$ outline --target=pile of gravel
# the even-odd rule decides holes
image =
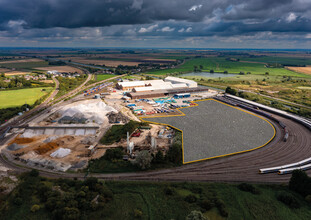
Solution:
[[[12,144],[7,147],[8,150],[13,151],[14,151],[25,148],[27,146],[21,145],[19,145],[15,143]]]

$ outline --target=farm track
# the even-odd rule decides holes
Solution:
[[[302,125],[288,119],[276,115],[272,115],[276,118],[281,121],[286,125],[290,135],[287,142],[283,142],[283,131],[277,124],[271,121],[276,128],[277,132],[274,140],[264,147],[256,150],[241,154],[189,164],[174,168],[154,171],[132,173],[110,174],[90,174],[90,176],[105,180],[119,180],[142,181],[182,181],[227,182],[243,182],[266,183],[287,183],[291,175],[279,175],[275,173],[265,174],[259,174],[258,171],[261,168],[283,165],[289,163],[296,162],[311,156],[311,138],[310,131]],[[72,178],[76,177],[80,179],[84,178],[84,173],[64,173],[40,170],[41,175],[52,178]],[[17,172],[24,172],[30,169],[25,167],[18,166],[2,157],[1,156],[0,162]],[[311,174],[311,170],[306,172]]]

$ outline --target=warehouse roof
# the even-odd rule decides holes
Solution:
[[[165,81],[172,81],[182,83],[197,83],[195,81],[181,78],[173,77],[169,76],[165,78]]]
[[[143,81],[131,81],[129,82],[118,82],[118,85],[124,87],[130,87],[141,86],[145,86],[145,82]]]

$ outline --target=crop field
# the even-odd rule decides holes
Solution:
[[[10,69],[2,68],[0,68],[0,73],[4,73],[10,71]]]
[[[81,74],[84,72],[81,69],[70,66],[51,66],[47,67],[42,67],[34,68],[38,70],[49,71],[55,70],[59,72],[69,72],[73,73],[77,72],[77,73]]]
[[[49,66],[48,62],[44,61],[41,61],[37,62],[21,62],[5,63],[1,63],[0,66],[7,68],[11,68],[26,69],[32,69],[38,67],[44,67]]]
[[[37,88],[21,89],[17,90],[1,91],[0,94],[0,108],[4,108],[21,106],[22,105],[26,103],[30,105],[34,104],[36,100],[37,100],[46,95],[50,93],[53,89],[52,87],[45,87],[43,88]],[[47,91],[42,91],[42,89],[44,89]]]
[[[264,75],[267,71],[271,75],[277,75],[284,76],[282,75],[291,76],[304,77],[308,77],[308,75],[291,71],[284,68],[267,68],[264,63],[259,63],[251,61],[252,62],[235,62],[227,60],[225,57],[210,57],[208,58],[199,58],[188,60],[183,64],[178,67],[173,69],[161,70],[157,70],[148,72],[149,74],[160,75],[164,75],[168,73],[191,72],[193,72],[195,66],[199,67],[201,66],[204,68],[200,71],[207,71],[214,70],[214,72],[221,72],[228,71],[228,73],[233,73],[238,74],[241,72],[247,73],[248,71],[252,74],[260,74]]]
[[[252,114],[250,114],[214,100],[203,101],[197,102],[198,106],[180,109],[186,116],[142,118],[146,121],[170,125],[183,131],[183,153],[184,163],[187,163],[210,158],[232,154],[239,152],[246,151],[263,146],[270,141],[274,137],[275,131],[273,126],[265,120]]]
[[[114,77],[115,77],[115,75],[109,74],[100,74],[96,75],[96,81],[100,81]]]
[[[249,58],[244,57],[239,59],[245,61],[252,61],[266,63],[276,63],[284,65],[311,65],[311,58],[309,57],[288,57],[270,56],[264,56],[262,57]]]
[[[16,71],[9,71],[11,72],[7,72],[6,71],[5,76],[9,76],[22,75],[30,74],[30,72]]]
[[[308,74],[311,75],[311,66],[306,66],[308,67],[286,67],[287,69],[300,73]]]
[[[41,62],[44,60],[38,59],[34,58],[36,59],[24,59],[14,60],[0,61],[0,65],[2,64],[17,63],[21,63],[36,62]]]

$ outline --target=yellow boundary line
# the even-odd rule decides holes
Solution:
[[[180,115],[174,115],[160,116],[140,117],[139,117],[142,121],[147,122],[154,124],[163,125],[168,126],[180,131],[182,134],[182,154],[183,164],[187,164],[201,161],[213,159],[223,157],[239,154],[255,150],[261,148],[265,146],[273,140],[276,134],[276,132],[275,128],[269,121],[264,118],[260,116],[240,108],[235,107],[230,105],[211,98],[207,99],[199,100],[190,102],[196,105],[185,107],[178,108],[175,110],[177,110],[182,114]],[[151,118],[170,117],[176,117],[187,116],[180,109],[188,108],[191,107],[195,107],[199,105],[195,102],[205,101],[209,101],[207,100],[211,100],[241,111],[259,118],[265,121],[270,124],[274,131],[274,133],[272,137],[269,141],[262,145],[251,149],[232,153],[217,156],[191,161],[185,162],[184,159],[184,145],[183,134],[183,130],[180,129],[168,124],[155,122],[144,120],[147,118]]]

